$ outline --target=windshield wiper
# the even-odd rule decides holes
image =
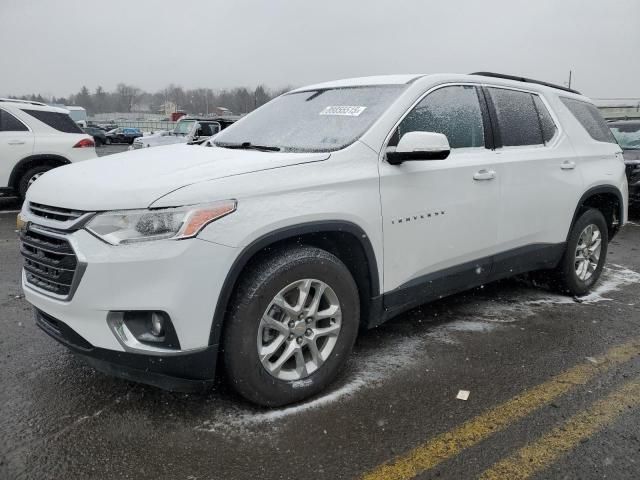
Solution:
[[[261,151],[279,151],[282,149],[279,147],[273,146],[255,145],[250,142],[242,142],[244,143],[232,144],[215,144],[218,146],[223,148],[236,149],[256,150]]]

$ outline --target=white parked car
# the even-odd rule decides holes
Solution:
[[[406,310],[442,296],[524,272],[545,270],[564,292],[579,296],[589,291],[603,271],[609,241],[627,218],[627,186],[621,150],[590,100],[574,91],[537,82],[492,74],[452,75],[381,76],[337,81],[296,89],[254,111],[201,147],[178,145],[120,155],[56,169],[39,180],[29,191],[21,215],[27,226],[22,233],[24,293],[35,307],[38,326],[103,371],[170,389],[197,389],[210,385],[217,368],[224,368],[233,387],[257,404],[276,406],[298,401],[325,389],[345,363],[360,328],[371,328]]]
[[[41,175],[52,168],[96,157],[94,139],[82,131],[78,125],[70,118],[67,110],[48,106],[43,103],[10,99],[0,99],[0,193],[19,196],[23,198],[28,187]]]
[[[216,134],[236,121],[238,117],[228,116],[229,117],[209,118],[199,118],[189,117],[180,119],[175,126],[173,131],[164,131],[138,138],[133,141],[132,149],[139,149],[181,143],[199,143]]]

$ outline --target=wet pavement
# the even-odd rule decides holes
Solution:
[[[499,282],[419,308],[361,336],[345,371],[324,395],[293,407],[265,411],[246,403],[220,382],[215,391],[199,395],[175,394],[105,376],[91,369],[37,328],[19,285],[20,263],[12,205],[0,202],[0,318],[3,334],[0,338],[0,478],[5,479],[231,479],[364,478],[418,478],[460,479],[475,478],[640,479],[640,410],[636,393],[640,379],[640,225],[631,222],[610,246],[608,267],[593,294],[577,300],[555,294],[524,279]],[[455,400],[460,389],[471,391],[468,401]],[[639,224],[640,212],[632,214]]]

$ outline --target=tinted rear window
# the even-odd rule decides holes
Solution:
[[[83,133],[79,126],[70,118],[68,114],[50,111],[30,110],[24,109],[23,111],[56,130],[67,133]]]
[[[5,111],[0,109],[0,131],[28,131],[28,129],[22,122],[17,119],[12,115]]]
[[[598,110],[594,105],[581,101],[564,97],[560,97],[563,102],[574,116],[585,129],[593,139],[603,142],[613,143],[617,143],[605,121]]]
[[[488,88],[496,113],[503,146],[515,146],[538,145],[544,144],[538,113],[534,105],[533,95],[526,92],[491,87]]]

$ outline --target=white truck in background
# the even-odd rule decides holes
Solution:
[[[173,144],[186,143],[200,143],[221,131],[236,121],[240,117],[232,116],[210,118],[200,117],[184,117],[179,120],[172,131],[163,131],[137,138],[132,145],[132,149],[139,149]]]
[[[69,111],[69,115],[73,121],[81,127],[84,128],[88,126],[87,119],[87,114],[86,109],[80,106],[64,106],[64,108]]]

